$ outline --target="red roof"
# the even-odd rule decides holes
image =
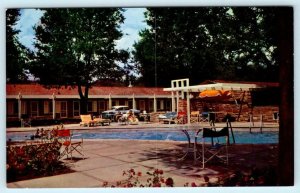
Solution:
[[[7,95],[18,95],[19,93],[22,95],[52,95],[53,93],[56,95],[79,95],[78,92],[77,87],[71,88],[73,87],[71,87],[51,88],[49,89],[41,85],[37,84],[7,84],[6,87],[6,91]],[[163,88],[145,87],[120,87],[97,86],[93,86],[89,91],[89,95],[110,95],[108,94],[115,95],[134,95],[132,94],[139,95],[154,95],[154,94],[158,96],[161,95],[168,95],[169,93],[165,91],[163,91]]]
[[[261,82],[245,81],[236,81],[220,80],[207,80],[203,82],[202,81],[201,85],[204,84],[220,83],[232,83],[247,84],[255,84],[259,86],[268,87],[279,87],[279,83],[277,82]]]

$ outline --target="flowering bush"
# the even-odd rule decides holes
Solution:
[[[56,141],[49,143],[41,143],[26,145],[7,145],[7,172],[8,180],[12,180],[18,176],[23,175],[32,174],[30,175],[39,174],[51,174],[59,163],[60,149],[61,145]]]
[[[174,186],[174,182],[172,178],[168,178],[166,180],[163,176],[163,170],[161,170],[157,169],[152,172],[149,172],[145,173],[149,176],[147,179],[145,184],[143,184],[140,182],[140,178],[142,175],[142,173],[140,172],[135,172],[135,170],[133,169],[129,169],[131,170],[123,171],[123,176],[127,176],[127,179],[123,182],[120,181],[115,184],[117,185],[113,185],[110,187],[161,187],[163,186],[168,187],[172,187]],[[104,182],[102,186],[104,187],[108,187],[108,182]]]
[[[233,173],[227,176],[219,177],[216,182],[211,182],[209,176],[204,176],[200,183],[198,184],[195,182],[188,182],[184,184],[184,187],[203,187],[208,186],[206,187],[219,186],[275,186],[277,177],[276,173],[276,169],[271,167],[262,169],[257,169],[254,166],[248,174],[243,174],[239,171]],[[110,187],[164,187],[162,186],[169,187],[174,187],[174,180],[170,177],[166,179],[163,175],[163,170],[156,169],[152,172],[147,172],[148,177],[145,184],[140,183],[140,178],[143,174],[141,172],[137,172],[133,169],[129,169],[131,170],[123,171],[123,176],[127,176],[126,180],[122,182],[120,181]],[[104,182],[102,186],[105,187],[109,187],[108,182]]]

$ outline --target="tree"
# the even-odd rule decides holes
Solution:
[[[240,7],[201,7],[199,8],[149,8],[145,14],[147,23],[150,28],[145,29],[140,32],[141,40],[134,45],[134,49],[133,55],[142,76],[142,80],[147,85],[153,86],[155,81],[155,74],[157,74],[157,81],[160,86],[169,86],[171,79],[190,78],[191,83],[197,83],[209,79],[219,79],[269,81],[274,81],[278,80],[278,63],[276,59],[276,47],[272,38],[272,28],[265,24],[274,18],[273,12],[268,13],[272,8]],[[156,64],[156,73],[155,70],[155,62]]]
[[[20,82],[25,81],[27,80],[26,69],[26,63],[28,62],[28,58],[29,50],[24,47],[19,41],[17,36],[20,31],[14,28],[20,16],[20,10],[18,9],[8,9],[6,12],[6,70],[7,74],[6,81],[12,83]]]
[[[280,110],[280,114],[279,147],[279,157],[278,166],[279,175],[278,184],[282,186],[293,186],[294,184],[294,144],[294,90],[294,86],[293,82],[294,78],[293,73],[294,75],[293,42],[294,33],[293,30],[293,7],[282,7],[275,9],[277,25],[275,25],[276,30],[278,39],[277,44],[279,49],[280,71],[280,89],[281,97]]]
[[[35,26],[36,38],[35,48],[37,49],[34,59],[31,65],[31,73],[38,78],[40,83],[49,86],[53,85],[60,86],[77,86],[79,95],[81,100],[81,113],[86,113],[86,105],[89,94],[89,90],[95,81],[103,79],[116,80],[121,80],[123,73],[123,69],[117,65],[117,61],[126,63],[128,56],[127,51],[121,50],[116,50],[115,46],[116,42],[122,35],[119,29],[119,25],[125,20],[122,14],[122,9],[116,8],[95,9],[83,8],[79,9],[46,9],[39,25]]]

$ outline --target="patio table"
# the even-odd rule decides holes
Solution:
[[[180,158],[177,160],[183,160],[189,155],[187,154],[193,153],[194,161],[195,162],[198,158],[197,159],[197,154],[201,155],[202,154],[198,151],[197,146],[196,138],[195,137],[194,145],[192,145],[191,140],[191,135],[194,136],[198,135],[202,130],[202,129],[203,128],[198,125],[183,125],[185,126],[180,126],[179,128],[186,136],[188,144],[187,143],[187,148],[185,150],[184,155]]]

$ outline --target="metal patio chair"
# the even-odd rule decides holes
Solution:
[[[72,135],[73,135],[69,129],[64,129],[60,130],[57,130],[57,134],[58,142],[62,145],[61,149],[60,158],[61,158],[66,155],[68,159],[70,155],[71,159],[72,161],[73,156],[73,152],[77,152],[78,153],[83,157],[84,157],[83,148],[83,139],[82,137],[80,141],[72,141]]]
[[[205,168],[205,164],[213,159],[219,161],[228,165],[228,146],[229,132],[228,127],[224,127],[224,128],[218,131],[216,131],[210,128],[203,128],[202,135],[202,168]],[[205,143],[205,138],[212,138],[212,142],[210,145],[206,144]],[[222,144],[219,140],[219,138],[225,138],[225,140]],[[214,140],[216,139],[218,140],[215,144]],[[198,137],[197,135],[196,138]]]

